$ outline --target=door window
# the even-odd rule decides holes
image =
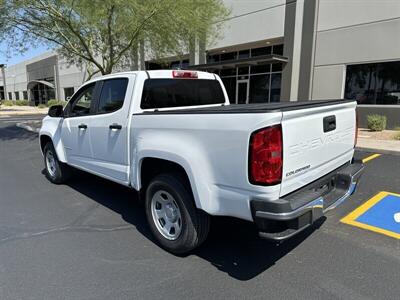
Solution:
[[[120,109],[123,105],[127,88],[128,82],[128,78],[119,78],[121,79],[116,79],[104,80],[102,88],[101,93],[98,110],[99,113],[108,113],[116,111]]]
[[[78,93],[76,98],[72,101],[72,105],[71,109],[70,114],[71,117],[78,116],[82,116],[89,115],[90,113],[91,104],[93,100],[94,93],[95,83],[92,83],[82,88]]]

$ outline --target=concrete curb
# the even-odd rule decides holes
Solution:
[[[361,147],[357,147],[354,149],[361,151],[363,151],[373,153],[385,154],[394,155],[399,155],[400,157],[400,151],[392,150],[379,149],[371,148]]]
[[[15,125],[18,127],[24,129],[31,132],[38,133],[39,133],[40,129],[41,128],[35,127],[33,127],[27,124],[29,123],[27,122],[20,122]],[[30,123],[34,123],[39,124],[42,122],[40,121],[33,121],[35,122],[29,122]]]

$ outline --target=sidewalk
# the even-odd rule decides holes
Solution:
[[[13,116],[26,115],[43,114],[47,114],[48,112],[48,108],[39,108],[31,106],[6,106],[2,105],[0,109],[0,116]]]
[[[357,146],[356,147],[361,150],[364,150],[370,152],[377,152],[387,154],[399,154],[400,156],[400,141],[382,140],[374,140],[362,138],[358,138]]]
[[[400,140],[394,140],[393,136],[397,131],[386,130],[381,132],[371,132],[366,129],[359,129],[358,139],[356,147],[361,150],[364,150],[370,152],[377,152],[387,154],[400,154]]]

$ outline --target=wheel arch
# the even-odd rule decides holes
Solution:
[[[181,163],[167,159],[159,157],[150,157],[145,157],[140,160],[138,170],[138,182],[139,190],[142,194],[145,191],[152,178],[160,174],[165,173],[178,173],[184,178],[185,182],[190,188],[194,198],[196,207],[201,209],[202,208],[195,184],[190,171]]]

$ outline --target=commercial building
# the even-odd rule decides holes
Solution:
[[[193,50],[184,57],[170,58],[168,63],[161,64],[146,57],[144,49],[139,52],[137,61],[133,61],[128,69],[138,69],[174,68],[178,67],[210,71],[220,75],[225,84],[232,103],[243,103],[289,101],[344,98],[358,100],[361,125],[365,126],[365,115],[373,113],[386,114],[389,127],[400,126],[400,41],[398,37],[400,30],[400,1],[365,0],[361,1],[335,0],[266,0],[250,1],[223,0],[233,11],[229,19],[224,21],[224,28],[218,40],[210,46],[199,40]],[[53,98],[66,99],[85,79],[85,68],[67,65],[52,52],[6,69],[7,92],[11,99],[29,98],[31,102],[38,103]]]

